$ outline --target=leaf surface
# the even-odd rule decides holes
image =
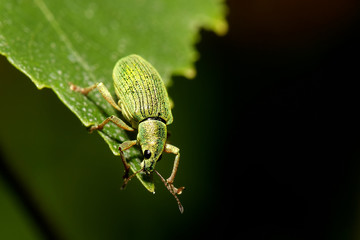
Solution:
[[[200,27],[216,31],[219,35],[225,33],[227,29],[225,19],[225,7],[223,3],[217,0],[202,0],[190,1],[186,0],[126,1],[115,1],[111,0],[93,1],[53,0],[49,1],[41,0],[0,0],[0,53],[6,56],[11,63],[30,78],[38,88],[51,88],[59,98],[81,121],[86,127],[99,123],[112,114],[119,114],[101,96],[99,92],[92,92],[86,97],[69,89],[69,82],[85,87],[101,81],[113,94],[112,69],[118,59],[133,53],[140,55],[153,64],[162,77],[166,85],[170,86],[170,78],[173,73],[193,78],[195,74],[193,63],[198,57],[193,45],[198,39],[198,32]],[[118,145],[129,138],[126,132],[112,124],[108,124],[100,133],[115,155],[119,155]],[[139,169],[142,156],[138,149],[132,148],[125,153],[133,172]],[[142,174],[138,174],[138,178],[149,191],[154,192],[154,184],[152,178],[144,178]]]

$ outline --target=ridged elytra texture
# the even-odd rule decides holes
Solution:
[[[165,121],[167,125],[171,124],[173,120],[170,103],[167,91],[163,82],[159,74],[151,64],[139,56],[137,55],[130,55],[119,60],[116,64],[113,71],[113,75],[115,91],[119,99],[119,104],[122,110],[124,117],[131,123],[133,127],[137,128],[138,124],[143,120],[150,117],[159,117]]]

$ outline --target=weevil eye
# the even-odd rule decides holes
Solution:
[[[150,150],[145,150],[144,153],[144,157],[145,159],[149,159],[151,157],[151,153]]]

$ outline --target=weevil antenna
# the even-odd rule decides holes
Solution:
[[[183,213],[184,209],[180,201],[176,195],[176,193],[174,193],[172,189],[166,181],[158,171],[154,170],[156,173],[160,178],[166,187],[172,195],[173,195],[176,200],[177,201],[180,212]]]
[[[131,176],[127,178],[123,180],[125,181],[124,182],[121,188],[122,191],[126,186],[129,181],[134,177],[137,176],[135,175],[143,171],[143,169],[141,169],[135,172],[131,175],[129,175]]]

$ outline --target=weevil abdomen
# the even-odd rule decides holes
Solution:
[[[163,119],[167,125],[171,124],[173,120],[169,98],[164,84],[159,74],[153,66],[138,55],[131,55],[119,60],[116,64],[113,71],[113,75],[115,91],[119,99],[120,106],[123,112],[124,117],[131,123],[134,128],[137,128],[139,123],[145,119],[155,117]]]

